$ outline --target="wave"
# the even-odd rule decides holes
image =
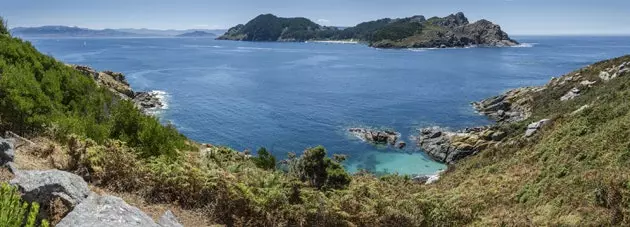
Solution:
[[[273,50],[272,48],[268,48],[254,47],[237,47],[237,49],[246,50]]]
[[[511,47],[516,48],[530,48],[536,46],[534,45],[538,45],[538,43],[521,43],[521,44],[514,46]]]

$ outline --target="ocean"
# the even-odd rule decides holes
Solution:
[[[365,169],[377,173],[432,174],[447,167],[430,159],[415,146],[414,137],[422,127],[435,126],[448,127],[454,129],[491,124],[487,118],[477,114],[469,103],[493,96],[512,88],[545,84],[550,79],[598,61],[630,53],[630,37],[589,37],[573,36],[563,37],[512,37],[524,44],[518,47],[502,48],[411,49],[394,50],[376,49],[357,44],[321,43],[264,43],[221,41],[205,38],[26,38],[39,50],[67,63],[87,65],[99,70],[110,70],[124,73],[135,91],[160,91],[168,105],[155,113],[163,121],[172,123],[186,136],[200,142],[229,146],[235,149],[255,151],[260,147],[265,147],[278,157],[283,158],[290,152],[300,153],[307,148],[323,144],[330,153],[349,155],[345,165],[350,172]],[[360,127],[396,130],[409,145],[403,150],[369,144],[350,134],[346,129]]]

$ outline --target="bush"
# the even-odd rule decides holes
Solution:
[[[17,190],[18,189],[3,182],[0,187],[0,226],[7,227],[18,227],[23,226],[28,227],[32,227],[36,226],[38,211],[39,213],[39,204],[35,203],[30,204],[26,202],[22,202],[20,195]],[[40,226],[44,227],[48,227],[49,223],[45,220],[42,220]]]
[[[0,35],[9,35],[9,32],[6,20],[2,17],[0,17]]]

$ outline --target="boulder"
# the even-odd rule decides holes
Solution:
[[[183,225],[179,222],[174,214],[169,210],[168,210],[160,217],[157,224],[162,227],[183,227]]]
[[[577,88],[573,88],[563,96],[559,99],[562,101],[565,101],[573,99],[579,96],[581,91],[581,90]]]
[[[77,206],[57,224],[57,227],[121,227],[125,226],[152,227],[159,227],[160,225],[156,224],[151,217],[141,211],[137,208],[129,205],[120,198],[112,196],[103,196],[92,193],[82,203]]]
[[[23,194],[23,198],[29,202],[37,202],[43,206],[58,198],[63,202],[65,206],[71,209],[84,200],[89,195],[90,191],[87,183],[79,176],[65,171],[56,170],[34,171],[16,171],[14,179],[9,182],[13,185],[16,185]]]
[[[525,133],[525,137],[530,137],[533,135],[540,129],[547,124],[550,123],[551,120],[547,119],[542,119],[542,120],[529,124]]]
[[[0,138],[0,166],[3,166],[14,161],[15,156],[14,145],[13,147],[14,142],[12,141],[13,140]]]

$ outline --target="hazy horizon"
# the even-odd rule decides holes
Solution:
[[[177,30],[228,29],[235,25],[245,23],[260,14],[269,13],[282,17],[305,17],[321,25],[347,27],[363,22],[384,18],[397,18],[421,15],[428,17],[438,16],[442,17],[457,12],[464,12],[471,22],[481,19],[486,19],[498,24],[511,35],[630,35],[630,19],[624,10],[630,8],[630,2],[621,0],[582,1],[558,0],[554,1],[534,0],[488,0],[481,2],[473,2],[462,0],[453,0],[449,2],[439,2],[416,0],[399,0],[395,2],[368,2],[355,0],[345,1],[322,0],[315,2],[297,2],[284,0],[260,2],[253,0],[237,0],[227,3],[198,0],[189,0],[176,2],[164,0],[146,0],[130,1],[114,0],[105,2],[99,1],[86,3],[78,0],[62,0],[53,2],[42,0],[27,1],[10,1],[4,5],[0,15],[7,19],[10,27],[36,27],[50,25],[73,26],[92,29],[132,29]]]

